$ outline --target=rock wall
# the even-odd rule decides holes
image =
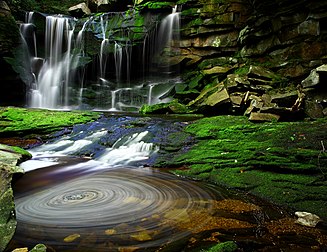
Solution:
[[[124,17],[122,25],[132,31],[135,56],[132,63],[137,70],[136,74],[140,72],[143,44],[144,39],[152,34],[147,34],[160,19],[152,17],[161,13],[161,18],[171,12],[172,6],[177,5],[181,15],[181,27],[180,40],[171,42],[172,49],[164,51],[156,61],[157,71],[160,71],[160,67],[171,66],[173,70],[180,69],[184,82],[177,84],[171,95],[184,105],[188,105],[192,111],[217,114],[226,113],[245,113],[250,114],[253,103],[260,104],[258,109],[269,107],[282,107],[290,110],[294,104],[299,108],[306,104],[312,108],[319,109],[314,114],[324,115],[322,111],[326,110],[327,92],[322,83],[325,77],[324,71],[320,71],[319,83],[305,87],[299,91],[299,86],[310,74],[315,69],[327,63],[327,5],[326,1],[320,0],[315,1],[301,0],[296,2],[281,0],[274,1],[238,0],[190,0],[168,1],[131,1],[127,0],[123,2],[90,0],[75,8],[70,9],[72,15],[79,17],[100,11],[126,11],[135,14]],[[21,90],[15,97],[5,96],[2,100],[24,100],[24,85],[6,63],[3,59],[5,53],[13,54],[12,48],[8,52],[1,46],[2,60],[2,68],[12,72],[11,80],[2,85],[7,87],[9,94],[14,82],[17,90]],[[97,55],[102,40],[96,38],[99,34],[94,33],[86,43],[86,54],[92,57],[94,62],[98,61]],[[11,39],[6,35],[6,44],[15,45],[19,39]],[[297,99],[301,99],[299,95],[310,101],[296,104]],[[10,13],[7,8],[2,8],[3,16],[7,17]],[[92,75],[94,65],[90,64],[88,77]],[[275,95],[285,97],[276,99],[270,97]],[[206,96],[211,96],[210,101],[206,102]],[[219,90],[219,95],[212,90]],[[88,8],[83,11],[82,7]],[[285,108],[285,99],[287,104]]]
[[[13,197],[13,192],[11,186],[12,178],[14,174],[23,173],[22,169],[16,166],[20,162],[28,157],[30,157],[28,153],[16,147],[11,147],[0,144],[0,180],[1,184],[0,191],[0,206],[1,204],[0,213],[0,251],[4,251],[7,245],[10,241],[15,231],[17,222],[16,223],[15,212]]]
[[[180,47],[180,53],[173,61],[177,60],[187,71],[184,75],[185,83],[177,86],[175,97],[197,112],[219,114],[239,112],[249,114],[263,110],[269,114],[273,113],[272,119],[281,118],[300,118],[305,115],[291,114],[285,111],[297,111],[304,108],[306,114],[314,118],[326,111],[327,90],[322,83],[325,73],[321,70],[320,84],[302,89],[300,84],[313,71],[327,62],[327,45],[326,41],[327,27],[327,1],[298,1],[294,3],[290,1],[214,0],[207,1],[197,0],[182,0],[178,2],[182,9],[182,29]],[[279,100],[271,96],[284,97]],[[310,112],[312,108],[319,111]]]
[[[0,77],[0,86],[1,90],[0,95],[0,105],[10,104],[11,105],[20,105],[24,104],[25,100],[25,85],[20,78],[18,73],[13,70],[12,66],[8,63],[8,59],[11,59],[15,57],[15,54],[20,53],[16,49],[20,44],[20,36],[18,27],[14,18],[11,14],[11,12],[8,6],[5,1],[0,1],[0,68],[2,73]]]

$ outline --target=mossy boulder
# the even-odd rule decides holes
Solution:
[[[142,114],[187,114],[192,112],[188,107],[174,100],[174,101],[167,103],[162,103],[151,105],[143,105],[140,110],[139,112]]]
[[[22,136],[26,137],[31,134],[36,135],[43,135],[60,130],[66,127],[70,127],[76,124],[89,122],[95,120],[99,118],[100,114],[95,112],[75,111],[53,111],[41,109],[29,109],[14,107],[2,107],[0,110],[0,137],[17,136]]]
[[[327,220],[326,210],[327,180],[326,181],[327,153],[324,146],[327,141],[326,133],[327,127],[327,119],[320,119],[315,121],[299,122],[282,122],[250,123],[246,117],[230,116],[218,116],[198,120],[185,128],[186,132],[195,136],[197,143],[191,147],[183,147],[190,150],[188,152],[165,161],[161,160],[157,165],[161,167],[188,167],[188,170],[176,170],[175,174],[212,182],[225,186],[244,190],[261,197],[294,210],[311,212]]]
[[[14,203],[13,192],[11,186],[12,179],[14,174],[22,174],[23,170],[17,166],[21,161],[27,159],[31,157],[31,155],[25,151],[16,147],[11,147],[4,145],[0,144],[0,207],[1,205],[0,212],[0,251],[4,251],[4,250],[14,234],[16,228],[15,209]]]
[[[216,245],[205,251],[208,252],[234,252],[238,250],[238,247],[236,243],[232,241],[226,241],[228,242],[223,242]]]

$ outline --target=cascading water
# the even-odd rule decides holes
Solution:
[[[136,34],[126,25],[121,24],[127,18],[131,23],[129,15],[122,12],[112,13],[105,13],[101,15],[96,15],[83,22],[68,17],[58,16],[46,16],[45,34],[44,41],[45,52],[42,58],[37,58],[37,45],[43,43],[36,40],[41,35],[35,36],[32,20],[32,14],[27,15],[26,24],[22,25],[22,30],[30,52],[31,66],[35,79],[30,85],[29,98],[29,106],[54,109],[73,108],[92,108],[116,111],[136,111],[144,104],[154,104],[158,102],[165,102],[169,99],[160,99],[179,81],[168,76],[162,77],[157,74],[153,76],[152,72],[149,78],[144,78],[146,72],[151,70],[144,66],[151,64],[145,61],[153,62],[148,55],[159,52],[159,48],[163,49],[167,45],[173,49],[170,40],[177,40],[176,32],[179,28],[178,13],[174,10],[163,22],[158,31],[159,35],[150,30],[144,37],[141,59],[143,63],[134,58],[138,52],[132,48],[136,45],[132,38]],[[96,56],[89,55],[88,48],[98,46],[98,52]],[[136,75],[143,71],[142,80],[131,78],[132,74]],[[100,43],[92,42],[87,42],[91,35]],[[88,64],[96,59],[99,62],[97,66]],[[33,31],[33,35],[26,35],[27,30]],[[37,59],[38,69],[32,67]],[[164,39],[163,33],[170,35]],[[150,38],[155,37],[154,42],[150,42]],[[94,76],[90,76],[90,67]]]
[[[37,76],[37,81],[35,89],[31,89],[30,107],[39,107],[55,109],[59,106],[67,106],[69,97],[69,86],[71,74],[71,62],[73,58],[71,54],[74,29],[75,24],[72,19],[60,16],[46,16],[45,43],[45,57],[43,65]]]
[[[163,19],[160,25],[157,37],[157,44],[156,42],[158,49],[156,50],[162,51],[165,47],[165,53],[172,56],[174,54],[173,49],[179,49],[179,43],[178,45],[180,38],[179,39],[180,21],[180,12],[177,11],[178,7],[177,5],[172,9],[172,13],[167,16],[167,17]],[[168,69],[169,71],[169,65],[168,67],[167,65]]]

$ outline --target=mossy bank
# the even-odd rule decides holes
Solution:
[[[312,121],[290,122],[250,123],[246,117],[230,116],[220,116],[200,119],[186,127],[185,132],[194,136],[197,142],[186,153],[180,154],[171,159],[159,158],[156,165],[160,167],[184,167],[173,172],[179,175],[212,182],[222,185],[243,190],[281,205],[289,207],[293,210],[312,212],[327,220],[326,210],[327,206],[327,183],[326,179],[327,165],[327,153],[325,147],[327,143],[327,119]]]
[[[56,131],[61,130],[66,127],[71,127],[76,124],[90,122],[88,121],[93,121],[99,118],[100,114],[95,112],[75,111],[54,111],[42,109],[31,109],[12,107],[2,107],[0,110],[0,137],[12,137],[14,136],[27,137],[30,135],[45,135]]]

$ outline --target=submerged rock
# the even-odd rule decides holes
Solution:
[[[295,214],[298,218],[295,222],[295,223],[309,227],[314,227],[321,221],[320,217],[314,214],[306,212],[302,212],[298,211],[299,212],[295,212]]]

